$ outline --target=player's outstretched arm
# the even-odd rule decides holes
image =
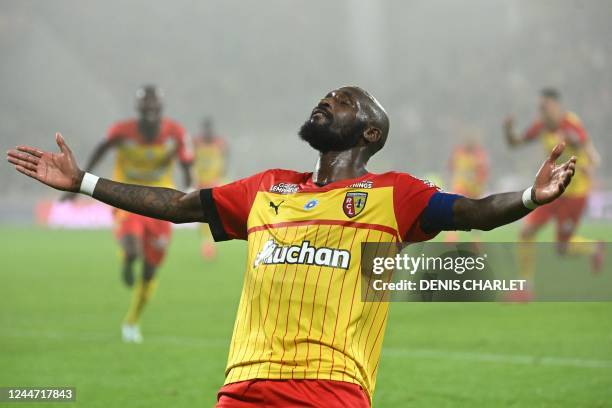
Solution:
[[[483,230],[489,230],[513,222],[527,215],[532,210],[526,207],[523,198],[524,192],[513,192],[491,195],[481,199],[470,199],[463,197],[456,200],[453,205],[453,218],[456,228],[462,230],[476,229]],[[565,144],[559,144],[554,148],[537,173],[534,184],[531,189],[530,200],[537,205],[541,205],[549,203],[560,197],[571,181],[576,168],[576,158],[572,157],[565,163],[557,165],[556,161],[560,156],[565,148]]]
[[[150,217],[170,221],[175,223],[196,222],[207,222],[201,204],[198,191],[187,194],[173,189],[126,184],[100,178],[95,185],[92,196],[96,199],[118,208]],[[46,152],[30,146],[19,146],[14,150],[7,151],[7,160],[15,166],[16,170],[53,188],[64,191],[75,192],[80,192],[81,186],[85,172],[78,167],[74,156],[61,135],[57,132],[56,141],[60,149],[59,153]]]

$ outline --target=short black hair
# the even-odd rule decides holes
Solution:
[[[540,95],[543,97],[548,98],[559,101],[561,100],[561,94],[558,89],[550,87],[546,87],[541,90]]]

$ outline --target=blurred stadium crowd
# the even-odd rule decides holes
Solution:
[[[531,2],[526,0],[410,1],[371,2],[366,0],[320,1],[297,3],[275,0],[262,12],[257,4],[234,0],[214,3],[180,1],[135,1],[128,7],[118,0],[90,3],[67,0],[49,2],[24,1],[0,3],[0,52],[4,59],[0,67],[0,132],[5,149],[21,142],[52,148],[54,131],[61,130],[82,161],[112,121],[133,115],[133,91],[144,83],[155,82],[166,91],[166,113],[194,131],[205,114],[214,116],[231,149],[229,172],[233,179],[271,166],[309,170],[315,158],[307,154],[296,155],[296,131],[315,102],[330,89],[343,84],[358,84],[372,92],[388,109],[391,120],[390,146],[373,162],[372,172],[395,169],[422,175],[437,173],[443,177],[452,147],[467,133],[478,133],[492,160],[490,190],[522,187],[543,154],[540,146],[513,153],[506,147],[501,128],[505,115],[514,114],[521,130],[534,119],[539,88],[550,85],[561,89],[567,107],[579,114],[604,159],[596,181],[599,190],[611,190],[612,150],[608,134],[612,126],[612,25],[612,2],[601,0],[582,2],[570,0]],[[53,193],[19,179],[10,166],[0,166],[0,186],[3,192],[0,221],[31,218],[33,198],[51,197]],[[110,162],[99,173],[109,175]]]

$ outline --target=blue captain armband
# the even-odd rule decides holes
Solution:
[[[430,233],[438,231],[454,231],[456,229],[453,217],[453,205],[456,200],[463,197],[461,195],[438,192],[431,196],[427,206],[423,212],[420,219],[420,225],[422,230],[427,233]]]

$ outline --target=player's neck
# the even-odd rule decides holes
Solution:
[[[366,165],[369,155],[365,148],[358,147],[349,150],[338,152],[331,152],[321,153],[312,176],[312,181],[316,184],[321,186],[341,180],[356,178],[361,176],[367,173]]]
[[[160,127],[160,123],[157,123],[153,124],[140,120],[139,123],[139,129],[141,134],[148,140],[153,140],[158,135]]]

